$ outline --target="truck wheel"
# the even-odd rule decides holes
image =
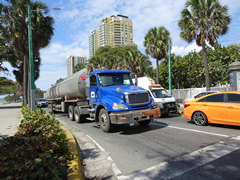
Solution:
[[[150,120],[146,120],[145,121],[141,121],[137,122],[142,126],[147,125],[152,121]]]
[[[111,124],[109,116],[106,110],[105,109],[101,109],[99,115],[99,120],[101,129],[105,132],[110,132],[111,126]]]
[[[75,106],[74,111],[74,116],[75,120],[77,123],[81,123],[86,122],[86,116],[84,115],[80,115],[80,110],[78,106]]]
[[[68,109],[68,115],[71,121],[74,121],[74,106],[72,105],[70,105]]]

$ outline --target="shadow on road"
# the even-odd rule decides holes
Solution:
[[[0,106],[0,109],[8,109],[21,108],[23,106],[19,105],[14,105],[12,106]]]
[[[150,123],[150,124],[143,126],[142,126],[137,123],[135,123],[134,126],[129,126],[128,124],[118,125],[114,125],[112,131],[109,133],[118,133],[123,135],[127,135],[138,134],[150,131],[158,130],[164,128],[168,126],[166,123],[162,123],[163,126],[162,127],[158,126],[156,126]]]

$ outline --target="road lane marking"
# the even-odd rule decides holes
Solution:
[[[175,159],[160,164],[141,171],[130,175],[128,176],[122,176],[117,179],[122,180],[135,180],[137,179],[142,180],[161,179],[165,180],[172,179],[181,175],[187,172],[197,168],[213,161],[230,153],[239,149],[239,147],[235,147],[218,143],[209,146],[193,152],[179,157]]]
[[[206,134],[218,136],[225,137],[230,137],[227,135],[215,133],[212,133],[203,131],[190,129],[178,127],[173,126],[169,126],[153,123],[151,123],[151,124],[163,127],[165,127],[177,129],[188,131],[201,133]]]
[[[109,155],[107,158],[107,161],[108,159],[111,163],[111,168],[116,177],[121,176],[122,176],[122,173],[113,160]],[[95,144],[101,151],[105,151],[101,146],[100,144],[99,144],[92,138],[88,135],[85,135],[94,142],[92,143],[96,143]]]
[[[171,179],[179,176],[187,172],[197,168],[201,166],[211,162],[226,155],[230,154],[230,153],[239,149],[239,147],[235,147],[228,145],[223,145],[224,142],[220,142],[190,153],[168,161],[135,173],[125,176],[117,166],[113,160],[109,155],[106,159],[112,162],[111,168],[118,180],[149,180],[158,178],[159,179]],[[203,131],[189,129],[172,126],[166,126],[154,123],[151,124],[163,127],[167,127],[177,129],[195,132],[212,135],[224,137],[229,137],[229,136],[221,134],[205,132]],[[88,135],[85,135],[95,143],[95,144],[102,152],[106,150],[92,138]],[[240,140],[240,136],[231,138],[235,140]]]
[[[1,121],[0,122],[1,123],[7,119],[11,114],[13,110],[13,108],[10,113],[6,118]]]

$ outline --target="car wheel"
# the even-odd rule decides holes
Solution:
[[[207,119],[206,115],[202,112],[199,111],[194,113],[192,118],[193,120],[196,125],[203,126],[207,124]]]
[[[105,109],[101,109],[99,115],[99,120],[100,126],[102,130],[102,131],[107,132],[109,132],[111,128],[111,124],[109,116],[106,110]]]
[[[74,106],[70,105],[68,109],[68,115],[71,121],[74,121]]]
[[[152,120],[146,120],[144,121],[139,121],[138,123],[142,126],[148,125],[151,121]]]

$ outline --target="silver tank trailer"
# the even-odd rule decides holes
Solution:
[[[75,73],[69,77],[60,82],[56,84],[52,87],[48,89],[46,93],[47,97],[48,100],[53,99],[63,98],[72,99],[81,98],[85,97],[86,82],[84,80],[83,81],[81,77],[84,76],[86,77],[87,73],[87,68],[85,68]]]

